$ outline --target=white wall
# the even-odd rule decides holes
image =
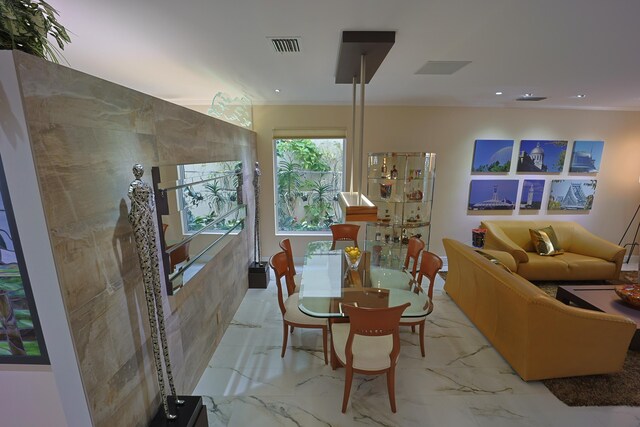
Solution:
[[[0,424],[4,427],[46,426],[57,427],[67,426],[90,427],[91,422],[61,296],[43,211],[18,85],[11,51],[0,51],[0,151],[29,277],[51,364],[50,366],[19,365],[0,365]]]
[[[640,113],[634,112],[524,108],[513,109],[499,108],[412,107],[394,106],[368,106],[365,115],[365,134],[364,153],[391,151],[428,151],[437,153],[436,180],[432,221],[431,250],[443,256],[442,237],[449,237],[470,243],[471,229],[477,227],[482,219],[501,218],[532,219],[530,212],[505,212],[500,215],[481,213],[468,213],[467,208],[474,143],[475,139],[511,139],[515,140],[512,164],[515,163],[520,140],[525,139],[569,140],[568,157],[574,140],[605,140],[600,172],[595,177],[598,181],[593,208],[589,214],[561,213],[547,214],[545,207],[535,214],[536,218],[575,220],[602,237],[615,243],[619,241],[640,200]],[[253,106],[254,129],[258,134],[258,157],[263,173],[261,200],[262,256],[267,257],[278,251],[278,242],[283,236],[275,236],[273,176],[273,129],[345,128],[351,141],[351,106]],[[529,175],[515,173],[515,164],[508,175],[499,177],[523,180],[529,178],[549,180],[568,177],[568,159],[562,174]],[[308,242],[319,237],[292,237],[293,253],[301,257]],[[631,242],[638,219],[623,241]],[[547,186],[543,200],[544,205],[549,190]],[[204,107],[191,107],[204,112]]]

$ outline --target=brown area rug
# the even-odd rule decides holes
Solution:
[[[623,369],[620,373],[543,380],[542,383],[560,400],[569,406],[640,406],[640,352],[628,351]],[[638,273],[635,271],[621,272],[619,281],[604,282],[600,281],[584,282],[585,285],[612,283],[638,283]],[[557,287],[567,284],[578,284],[575,282],[540,282],[534,283],[552,297],[555,298]],[[439,272],[440,276],[446,280],[446,272]]]
[[[628,351],[622,372],[612,374],[596,375],[543,380],[542,383],[560,400],[569,406],[640,406],[640,352]]]

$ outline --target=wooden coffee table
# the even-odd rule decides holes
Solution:
[[[640,351],[640,317],[640,311],[626,304],[619,298],[615,292],[615,285],[579,285],[575,286],[559,286],[556,295],[556,299],[566,304],[573,303],[579,307],[608,313],[621,315],[630,319],[636,323],[636,331],[630,344],[629,348],[633,350]]]

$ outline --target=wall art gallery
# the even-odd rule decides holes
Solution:
[[[550,213],[569,210],[588,213],[593,205],[597,179],[578,179],[579,175],[595,177],[600,169],[604,145],[604,141],[594,140],[574,140],[570,150],[568,140],[521,140],[514,156],[514,140],[492,139],[477,139],[474,144],[471,169],[472,175],[494,175],[492,179],[485,178],[471,179],[467,211],[514,210],[518,206],[518,211],[538,211],[544,208]],[[523,179],[512,179],[514,173]],[[506,175],[502,178],[495,178],[496,175]],[[543,175],[538,178],[528,175]],[[567,175],[565,180],[561,175]]]

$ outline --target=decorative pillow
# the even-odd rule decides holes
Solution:
[[[530,234],[534,248],[536,249],[537,253],[543,256],[553,256],[562,254],[564,251],[560,248],[556,234],[551,226],[538,229],[529,229]]]
[[[493,263],[501,267],[505,270],[510,273],[512,273],[511,269],[509,268],[499,260],[496,258],[491,254],[484,252],[480,250],[476,250],[476,252],[486,258]]]

